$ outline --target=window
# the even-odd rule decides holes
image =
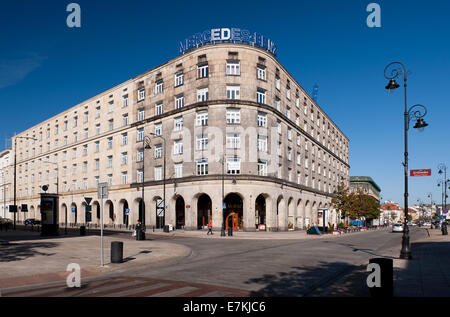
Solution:
[[[111,155],[112,156],[108,156],[107,159],[108,163],[107,167],[110,168],[112,168],[113,162],[113,156]]]
[[[276,110],[281,111],[281,102],[279,98],[277,96],[275,99],[275,106]]]
[[[281,128],[281,124],[282,123],[278,122],[277,121],[276,126],[278,134],[281,134],[282,132]]]
[[[100,143],[101,142],[97,141],[95,143],[95,151],[96,153],[100,151]]]
[[[297,153],[296,162],[298,165],[301,165],[301,154],[299,153]]]
[[[257,118],[257,123],[258,127],[267,127],[267,115],[264,113],[258,113]]]
[[[123,96],[123,100],[122,107],[127,107],[128,105],[128,94],[127,94]]]
[[[55,125],[55,135],[58,135],[59,131],[59,126],[57,125]]]
[[[64,121],[64,130],[65,132],[68,128],[68,121]]]
[[[72,157],[75,158],[77,157],[77,149],[75,148],[73,148],[72,153],[73,154]]]
[[[266,95],[265,91],[261,89],[257,89],[257,102],[260,103],[265,104],[266,102]]]
[[[196,149],[201,151],[202,150],[206,150],[208,145],[208,138],[209,137],[201,135],[203,136],[197,136],[196,145]]]
[[[183,141],[181,140],[176,140],[175,142],[174,140],[174,144],[173,153],[174,155],[178,155],[183,153]]]
[[[175,173],[175,178],[179,178],[183,177],[183,164],[181,163],[177,163],[174,165]]]
[[[276,89],[280,90],[280,79],[281,78],[277,77],[275,79],[275,85]]]
[[[267,136],[264,136],[258,135],[258,151],[263,151],[263,152],[267,151]]]
[[[78,134],[76,131],[73,136],[74,136],[74,142],[77,142],[78,140]]]
[[[286,97],[289,101],[290,99],[290,88],[288,87],[286,87]]]
[[[114,121],[115,120],[111,119],[108,121],[109,125],[109,131],[112,131],[114,127]]]
[[[156,145],[155,148],[155,158],[161,158],[162,156],[162,145],[160,144],[158,145]]]
[[[76,116],[72,119],[74,120],[73,123],[73,127],[77,127],[78,123],[78,117]]]
[[[100,106],[96,108],[96,118],[100,118]]]
[[[96,135],[99,135],[101,132],[100,128],[100,124],[96,124]]]
[[[127,145],[128,143],[128,133],[126,132],[124,133],[122,133],[122,145]]]
[[[201,111],[196,113],[196,126],[204,126],[208,125],[208,111]]]
[[[227,109],[226,112],[226,120],[228,124],[236,124],[240,123],[240,109]]]
[[[160,80],[156,82],[155,87],[155,95],[161,94],[163,91],[163,80]]]
[[[138,142],[143,141],[144,137],[144,128],[140,128],[139,130],[138,128],[137,140]]]
[[[162,135],[162,123],[158,123],[160,124],[155,124],[155,134],[159,136]]]
[[[84,129],[84,138],[87,139],[88,137],[88,128]]]
[[[182,94],[175,97],[175,103],[176,109],[179,109],[183,107],[184,105],[184,95]]]
[[[127,153],[128,152],[123,152],[122,155],[122,165],[126,165],[128,160]]]
[[[155,180],[162,180],[162,166],[156,166],[155,169]]]
[[[228,132],[226,141],[227,143],[227,148],[235,149],[239,149],[240,147],[240,134],[238,133],[229,133]]]
[[[182,131],[183,127],[183,119],[181,116],[179,117],[174,118],[174,131]]]
[[[292,159],[292,150],[289,146],[287,152],[287,159],[290,160]]]
[[[257,66],[257,79],[266,80],[266,68],[262,66]]]
[[[99,159],[95,159],[95,170],[99,170]]]
[[[137,182],[143,182],[143,171],[142,169],[138,169],[137,172]]]
[[[177,87],[183,85],[184,81],[184,73],[182,72],[178,72],[180,73],[175,74],[175,87]]]
[[[124,185],[128,183],[128,177],[127,172],[122,172],[122,184],[124,184]]]
[[[140,101],[144,100],[145,96],[145,88],[142,88],[138,90],[138,101]]]
[[[123,117],[123,126],[127,126],[128,124],[128,114],[124,114]]]
[[[106,140],[108,140],[107,147],[108,150],[112,149],[113,143],[113,137],[110,137]]]
[[[139,149],[137,155],[137,160],[138,162],[142,162],[144,158],[144,149]]]
[[[160,102],[158,103],[157,103],[155,107],[155,111],[156,115],[161,115],[163,112],[163,104],[164,103]]]
[[[89,114],[90,113],[86,112],[84,114],[84,123],[87,123],[89,118]]]
[[[111,187],[113,184],[113,175],[111,174],[109,174],[107,175],[108,183]],[[97,179],[97,181],[99,181],[98,176],[96,177]],[[98,187],[98,182],[97,185],[96,187]]]
[[[208,159],[200,159],[202,160],[197,160],[197,175],[207,175],[208,173]]]
[[[288,128],[287,133],[288,140],[292,140],[292,132],[291,128]]]
[[[226,69],[226,74],[229,75],[240,75],[240,62],[236,61],[232,61],[234,62],[227,62]]]
[[[227,158],[227,174],[240,174],[240,162],[241,162],[240,158]]]
[[[200,102],[207,101],[208,99],[208,88],[204,88],[202,89],[198,89],[197,92],[197,101]]]
[[[240,86],[227,86],[226,89],[226,93],[227,99],[240,99]]]
[[[145,109],[139,109],[138,112],[138,121],[141,121],[145,119]]]
[[[267,176],[267,161],[263,160],[259,160],[258,163],[258,175],[261,176]]]
[[[208,77],[208,64],[204,65],[201,65],[197,66],[197,79],[204,78]]]

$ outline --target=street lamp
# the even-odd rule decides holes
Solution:
[[[143,225],[144,227],[145,225],[145,212],[144,205],[145,207],[144,200],[144,185],[145,165],[145,150],[147,149],[151,149],[151,141],[149,137],[147,136],[143,136],[142,141],[143,146],[142,150],[143,154],[142,159],[143,164],[142,165],[142,192],[141,208],[142,214],[140,218],[142,218],[143,219],[139,219]]]
[[[56,162],[44,161],[42,162],[45,163],[56,165],[56,169],[57,175],[56,174],[57,179],[57,183],[56,185],[57,189],[56,193],[58,196],[59,198],[59,168],[57,163]],[[65,224],[65,233],[67,236],[67,209],[66,207]]]
[[[409,231],[407,222],[408,216],[408,157],[407,136],[407,132],[409,128],[410,121],[414,118],[417,119],[416,123],[413,128],[421,130],[428,125],[423,119],[427,111],[426,107],[422,105],[415,105],[408,109],[407,106],[407,76],[408,72],[405,66],[400,62],[392,62],[385,67],[384,74],[385,78],[389,80],[388,84],[385,88],[391,91],[400,87],[400,85],[394,80],[399,76],[403,75],[404,91],[404,160],[403,164],[404,168],[404,207],[405,211],[404,222],[404,227],[402,241],[402,247],[400,255],[400,258],[405,259],[412,259],[411,255],[409,239]]]
[[[14,206],[13,208],[15,209],[14,216],[14,220],[13,229],[16,230],[16,214],[18,211],[18,209],[16,203],[16,161],[17,143],[17,139],[19,139],[19,138],[37,141],[37,139],[31,137],[21,136],[15,136],[14,143]]]
[[[163,140],[163,208],[164,212],[163,217],[163,224],[165,225],[166,205],[166,160],[166,140],[163,136],[150,132],[149,134],[154,136],[159,137]]]

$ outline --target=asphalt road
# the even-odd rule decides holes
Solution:
[[[193,250],[191,256],[169,263],[146,266],[131,275],[138,277],[147,277],[180,281],[202,283],[245,290],[250,291],[252,295],[286,296],[313,296],[317,289],[330,285],[355,269],[359,268],[371,258],[380,256],[397,258],[400,252],[402,233],[393,233],[388,229],[384,230],[356,233],[340,237],[334,237],[310,240],[239,240],[231,238],[215,239],[174,238],[169,242],[175,242],[187,246]],[[424,238],[427,234],[426,230],[420,228],[412,227],[410,231],[411,242]]]

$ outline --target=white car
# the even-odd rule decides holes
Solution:
[[[392,228],[392,232],[403,232],[403,224],[394,224]]]

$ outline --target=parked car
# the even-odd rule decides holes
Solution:
[[[392,232],[403,232],[403,224],[394,224],[392,228]]]
[[[26,219],[24,222],[24,223],[26,226],[29,225],[39,225],[42,223],[38,220],[34,219]]]

